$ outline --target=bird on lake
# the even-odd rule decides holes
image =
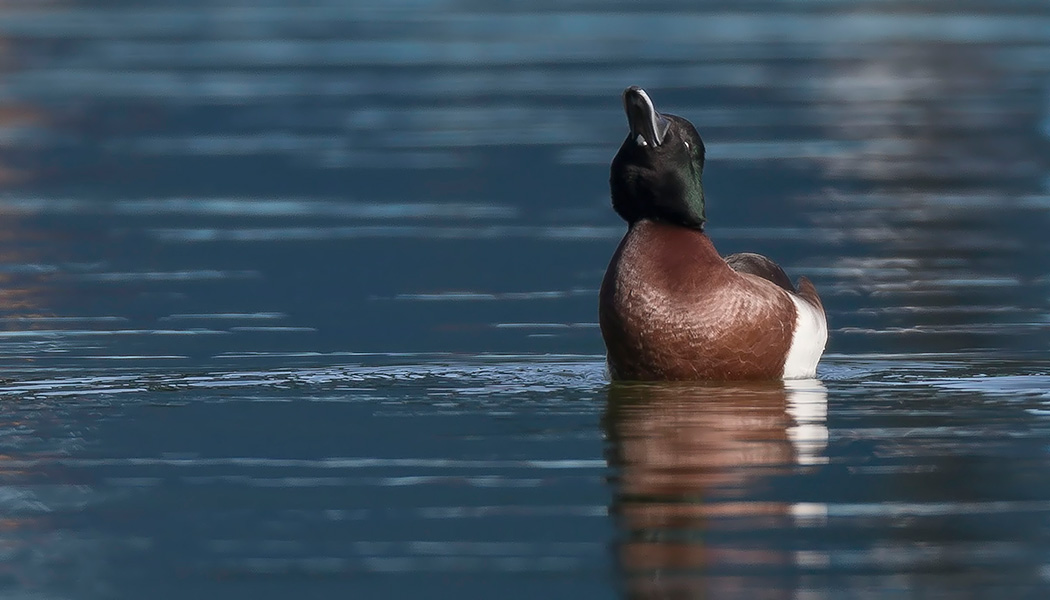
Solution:
[[[600,289],[599,322],[607,350],[609,373],[614,380],[721,380],[813,378],[827,340],[827,323],[822,303],[813,284],[803,276],[795,288],[781,267],[761,254],[744,253],[721,257],[704,231],[706,219],[702,175],[706,147],[691,122],[676,115],[658,113],[645,90],[632,86],[623,91],[623,100],[630,131],[611,164],[610,188],[613,208],[629,227],[611,260]]]

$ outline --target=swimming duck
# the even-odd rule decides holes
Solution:
[[[702,175],[705,157],[705,145],[693,125],[685,118],[657,112],[647,92],[633,85],[624,91],[623,100],[630,131],[611,164],[610,188],[613,208],[629,227],[611,260],[600,289],[599,322],[607,350],[610,375],[614,380],[709,380],[790,379],[814,377],[827,340],[827,323],[822,303],[813,284],[803,276],[795,288],[781,267],[761,254],[744,253],[721,257],[704,231],[706,219]]]

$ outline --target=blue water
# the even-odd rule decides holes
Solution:
[[[1050,336],[1050,222],[1050,7],[1033,0],[910,3],[830,0],[628,4],[605,0],[494,6],[457,2],[193,2],[9,3],[0,9],[0,468],[0,595],[15,598],[284,598],[294,595],[376,598],[710,598],[1041,597],[1050,586]],[[706,141],[709,232],[720,252],[757,251],[814,280],[827,307],[832,339],[815,381],[750,385],[609,385],[596,321],[598,284],[624,227],[608,206],[608,163],[626,132],[619,93],[629,84],[645,86],[661,109],[692,119]]]

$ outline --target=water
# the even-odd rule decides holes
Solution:
[[[0,11],[0,367],[0,591],[12,598],[285,597],[295,594],[365,597],[814,598],[1041,597],[1050,585],[1050,458],[1049,261],[1050,9],[1034,0],[909,3],[829,0],[631,4],[578,1],[491,6],[452,2],[212,3],[7,3]],[[780,385],[609,385],[596,320],[596,289],[623,227],[607,204],[607,165],[626,132],[618,93],[632,83],[647,88],[661,109],[691,118],[706,140],[709,232],[721,252],[759,251],[815,281],[828,309],[832,339],[816,380]]]

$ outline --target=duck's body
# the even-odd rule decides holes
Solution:
[[[731,380],[812,377],[821,352],[811,349],[823,346],[827,331],[819,298],[808,280],[801,280],[798,295],[761,276],[735,270],[718,253],[704,232],[656,221],[642,220],[632,226],[621,242],[605,275],[600,294],[600,325],[606,341],[611,376],[621,380]],[[798,348],[791,357],[796,330],[800,331]]]
[[[610,374],[617,380],[727,380],[813,377],[828,336],[823,306],[812,284],[802,277],[797,292],[779,266],[758,254],[744,254],[721,258],[704,231],[704,202],[700,176],[703,165],[703,143],[689,121],[670,115],[659,115],[642,89],[630,88],[624,94],[631,132],[612,164],[613,205],[630,226],[609,264],[600,292],[599,319],[608,354]]]

